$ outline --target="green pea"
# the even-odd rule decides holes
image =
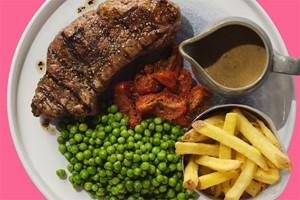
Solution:
[[[171,128],[171,134],[175,135],[179,135],[181,132],[179,127],[177,126],[175,126]]]
[[[159,191],[162,193],[166,191],[167,191],[167,186],[166,185],[162,185],[159,187]]]
[[[124,144],[125,142],[125,138],[123,137],[119,137],[117,140],[119,144]]]
[[[140,125],[144,128],[142,129],[146,129],[148,126],[148,122],[146,120],[142,120],[144,121],[141,121]]]
[[[128,169],[126,173],[127,176],[131,178],[132,177],[134,176],[134,170],[132,169]]]
[[[127,139],[129,136],[129,132],[126,130],[122,130],[120,134],[123,138]]]
[[[112,170],[113,168],[113,164],[111,162],[107,162],[104,164],[104,168],[107,170]]]
[[[171,129],[171,125],[169,123],[165,122],[164,124],[163,122],[163,128],[165,131],[169,131]]]
[[[116,136],[112,135],[109,137],[109,141],[113,144],[117,142],[117,140]]]
[[[56,170],[56,173],[58,177],[63,178],[66,176],[66,173],[64,169],[60,169]]]
[[[144,162],[149,160],[149,156],[146,154],[142,154],[141,156],[141,160]]]
[[[149,129],[145,129],[144,132],[144,136],[146,136],[150,137],[151,135],[151,131]]]
[[[136,168],[134,169],[134,173],[136,176],[140,176],[142,173],[142,169],[140,168]]]
[[[87,168],[87,172],[91,175],[95,175],[97,172],[97,168],[94,166],[88,166]]]
[[[67,151],[67,148],[65,144],[59,144],[59,148],[58,146],[59,151],[63,154]]]
[[[119,137],[120,133],[121,132],[119,128],[114,128],[112,131],[112,135],[116,137]]]
[[[140,155],[136,154],[134,154],[133,157],[133,162],[137,163],[138,162],[141,160]]]
[[[153,146],[152,153],[154,153],[156,156],[160,151],[160,147],[155,146],[154,148]]]
[[[121,162],[120,161],[116,161],[113,165],[113,166],[115,170],[120,171],[122,166]]]
[[[160,162],[162,163],[159,163],[158,168],[159,170],[164,171],[166,170],[167,166],[168,165],[164,162]]]
[[[136,133],[143,133],[144,129],[142,125],[136,125],[134,129]]]
[[[79,150],[78,146],[76,145],[72,145],[70,150],[72,154],[76,154]]]
[[[160,144],[160,148],[163,150],[167,150],[169,146],[170,145],[166,142],[163,142]]]
[[[70,132],[70,133],[75,134],[78,132],[78,126],[77,125],[73,125],[72,127],[71,125]]]
[[[78,129],[79,127],[79,131],[84,132],[86,131],[88,127],[87,125],[88,124],[83,123],[79,124],[79,125]]]
[[[110,146],[108,147],[107,148],[107,153],[110,154],[110,155],[114,153],[116,149],[115,148],[114,146]]]
[[[108,133],[112,132],[112,128],[113,130],[112,126],[108,125],[106,125],[104,129],[105,132]]]
[[[84,188],[86,191],[90,191],[92,189],[93,183],[91,182],[85,182],[84,187]]]
[[[163,161],[167,160],[166,159],[166,154],[164,150],[161,150],[157,155],[158,160]]]
[[[155,126],[155,130],[160,133],[161,131],[162,133],[163,127],[160,123],[159,125],[157,125]]]
[[[134,181],[128,180],[125,182],[125,186],[128,191],[131,192],[133,191],[133,185],[134,187],[133,182]]]
[[[80,172],[80,175],[81,179],[87,179],[89,176],[89,174],[87,170],[86,169],[82,169]]]
[[[103,131],[97,131],[97,137],[102,140],[104,140],[106,138],[106,134],[105,131],[101,130]]]
[[[150,174],[154,174],[156,171],[156,167],[154,165],[150,165],[149,168],[148,173]]]
[[[127,118],[122,118],[120,122],[122,124],[120,125],[127,126],[129,125],[129,122]]]
[[[141,181],[139,180],[135,180],[134,183],[134,191],[139,192],[141,190],[143,186]]]
[[[114,117],[115,121],[120,122],[121,122],[121,121],[123,118],[123,116],[121,112],[116,112],[114,115]]]
[[[106,159],[110,162],[113,163],[117,161],[117,155],[115,154],[113,154],[111,155]]]
[[[175,191],[173,189],[169,188],[167,193],[167,197],[170,198],[174,198],[175,196]]]
[[[102,149],[102,150],[99,151],[99,157],[104,160],[107,158],[107,151]]]
[[[60,144],[64,144],[65,143],[65,139],[61,136],[58,136],[57,138],[57,142]]]
[[[158,125],[156,124],[162,124],[163,121],[162,118],[158,117],[155,117],[153,120],[154,124]]]
[[[148,162],[142,162],[140,168],[145,171],[149,169],[150,166]]]
[[[149,123],[148,128],[148,129],[152,131],[155,130],[155,124],[156,123],[153,122]]]
[[[116,105],[112,105],[109,107],[109,111],[107,112],[111,113],[115,113],[119,110],[118,109]]]

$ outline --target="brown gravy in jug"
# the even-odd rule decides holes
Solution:
[[[260,37],[252,29],[239,25],[231,25],[222,28],[200,40],[192,45],[198,45],[193,47],[196,55],[192,55],[208,74],[213,79],[221,85],[232,88],[240,88],[249,85],[258,79],[264,71],[267,60],[267,56],[266,49]]]

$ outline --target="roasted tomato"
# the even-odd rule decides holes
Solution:
[[[167,87],[172,88],[176,86],[177,75],[174,72],[170,71],[165,71],[161,72],[158,72],[153,74],[153,77],[162,84],[166,86]]]
[[[133,81],[127,81],[125,82],[121,82],[116,85],[114,89],[114,102],[118,107],[120,112],[126,117],[128,117],[130,124],[130,128],[132,128],[136,126],[141,121],[142,117],[140,113],[136,110],[135,106],[135,102],[138,97],[138,95],[135,89]]]
[[[163,85],[153,78],[153,75],[154,65],[149,64],[151,65],[145,65],[145,66],[140,68],[140,69],[135,76],[134,80],[134,84],[137,92],[141,95],[152,93],[156,93],[162,90]]]
[[[172,48],[172,52],[170,57],[166,60],[161,59],[155,64],[153,76],[159,82],[167,87],[172,88],[176,86],[177,79],[180,71],[182,68],[182,58],[178,50],[178,46],[173,44]]]
[[[178,77],[176,90],[174,90],[175,93],[181,96],[186,97],[190,91],[192,87],[192,76],[188,70],[184,69],[182,69]]]
[[[199,85],[198,85],[194,87],[193,87],[187,96],[188,106],[188,111],[190,111],[191,112],[187,114],[194,118],[195,117],[204,111],[208,106],[211,100],[212,96],[205,88]]]
[[[135,105],[138,112],[143,113],[148,113],[152,111],[157,104],[158,103],[160,94],[158,93],[156,94],[150,94],[139,96],[136,101],[136,105]]]
[[[155,94],[150,94],[141,96],[137,99],[136,104],[136,108],[138,112],[145,113],[160,117],[166,119],[174,119],[178,117],[186,112],[186,102],[185,98],[179,96],[167,90],[163,90],[162,92]]]
[[[157,104],[152,111],[155,116],[158,116],[164,119],[174,119],[185,113],[187,108],[187,104],[186,99],[182,97],[168,91],[169,90],[165,90],[160,93],[159,99]]]
[[[211,100],[212,96],[206,89],[199,85],[198,85],[191,89],[189,93],[186,98],[187,100],[187,109],[186,113],[180,116],[176,119],[175,118],[174,123],[184,126],[189,126],[192,121],[208,107]]]

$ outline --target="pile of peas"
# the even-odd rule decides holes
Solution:
[[[183,176],[180,156],[176,154],[174,145],[176,141],[180,140],[185,128],[172,124],[171,122],[157,117],[145,119],[133,129],[128,129],[129,122],[118,110],[117,106],[112,104],[106,106],[102,103],[102,108],[106,108],[106,114],[96,116],[87,118],[65,119],[59,123],[58,128],[61,134],[57,139],[59,144],[58,149],[70,163],[66,167],[71,174],[68,179],[72,184],[75,189],[82,188],[92,196],[98,198],[102,198],[111,200],[118,199],[195,199],[195,193],[182,187]],[[64,169],[57,169],[56,174],[60,177],[66,177],[66,173]]]

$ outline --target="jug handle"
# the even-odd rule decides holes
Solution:
[[[288,56],[276,55],[275,53],[274,58],[273,68],[272,71],[278,73],[293,75],[300,75],[300,59],[295,58]]]

